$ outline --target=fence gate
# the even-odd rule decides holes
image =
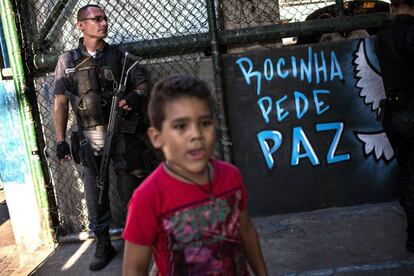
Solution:
[[[76,28],[76,14],[78,9],[87,4],[97,4],[103,7],[109,19],[108,43],[116,44],[137,55],[144,57],[144,61],[151,85],[161,77],[174,73],[183,73],[197,75],[209,82],[214,92],[217,102],[215,114],[219,122],[217,156],[231,161],[231,141],[229,137],[223,93],[223,79],[220,55],[224,53],[231,53],[243,51],[252,47],[282,47],[286,39],[303,35],[309,35],[315,32],[343,31],[364,27],[379,27],[389,20],[388,16],[384,15],[357,17],[345,21],[339,18],[329,18],[317,21],[303,22],[308,14],[316,10],[331,5],[336,5],[334,1],[292,0],[163,0],[159,1],[145,0],[92,1],[80,0],[27,0],[15,1],[15,5],[27,75],[31,102],[37,123],[39,143],[43,149],[43,166],[49,180],[47,186],[52,214],[53,224],[60,239],[88,231],[87,212],[83,196],[83,184],[80,178],[80,168],[72,162],[61,165],[55,156],[55,140],[53,121],[53,99],[54,67],[60,54],[76,47],[81,34]],[[115,188],[111,185],[110,190],[112,211],[114,220],[112,228],[119,229],[123,227],[125,215]],[[74,125],[73,114],[71,114],[67,134],[69,137]],[[339,11],[344,11],[341,4]],[[111,179],[115,176],[112,170]]]

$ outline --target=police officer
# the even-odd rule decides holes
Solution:
[[[119,48],[113,45],[108,45],[104,40],[108,31],[108,19],[102,8],[96,5],[87,5],[79,9],[77,16],[77,26],[83,35],[77,48],[62,55],[59,59],[55,71],[54,100],[54,119],[57,147],[57,156],[61,163],[72,159],[69,144],[65,141],[69,106],[69,102],[75,114],[80,131],[78,139],[72,139],[72,153],[73,159],[79,160],[83,166],[83,178],[90,230],[94,232],[96,239],[96,249],[94,257],[89,267],[92,271],[103,269],[116,254],[109,236],[109,225],[111,221],[111,215],[107,190],[104,196],[102,204],[98,204],[99,191],[96,180],[97,175],[105,140],[105,133],[108,122],[112,93],[120,79],[124,54]],[[144,153],[147,149],[144,136],[139,134],[145,132],[145,123],[144,114],[146,81],[142,69],[138,67],[129,74],[125,98],[119,101],[118,105],[125,114],[119,126],[120,132],[116,133],[112,141],[113,148],[111,152],[117,179],[117,186],[122,200],[125,205],[134,189],[150,171],[149,163]],[[81,140],[81,148],[77,140]]]
[[[385,111],[383,123],[384,129],[394,150],[400,173],[399,187],[400,197],[400,202],[406,214],[407,222],[407,234],[406,249],[410,252],[414,252],[414,0],[391,0],[391,15],[394,17],[392,23],[386,28],[378,33],[375,42],[375,48],[382,74],[383,81],[386,94],[386,99],[383,106]]]

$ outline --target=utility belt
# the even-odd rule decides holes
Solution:
[[[132,134],[136,132],[139,125],[140,118],[141,118],[140,114],[136,113],[131,113],[133,114],[129,114],[126,116],[122,116],[120,120],[118,121],[118,125],[117,132],[126,133]],[[83,132],[84,131],[93,131],[106,132],[107,130],[107,125],[96,125],[98,126],[82,127]]]
[[[83,151],[85,144],[88,143],[87,138],[80,134],[79,131],[92,131],[107,132],[107,125],[99,125],[95,126],[87,127],[78,126],[81,130],[73,131],[70,138],[72,147],[72,154],[76,163],[86,164],[88,160],[85,158],[85,154]],[[133,134],[137,133],[140,127],[139,126],[140,117],[138,113],[133,113],[121,118],[118,122],[117,132],[122,133]]]
[[[93,131],[106,132],[107,128],[107,126],[105,125],[96,125],[98,126],[87,127],[83,127],[83,130],[86,131]]]

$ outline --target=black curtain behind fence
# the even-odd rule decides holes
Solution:
[[[378,28],[390,20],[385,13],[362,16],[353,16],[346,20],[336,17],[336,14],[344,14],[343,10],[336,13],[335,1],[293,0],[164,0],[157,1],[149,0],[90,1],[78,0],[16,0],[15,4],[18,27],[21,34],[21,43],[28,83],[30,97],[36,123],[40,148],[44,149],[42,157],[44,171],[48,180],[47,187],[53,227],[60,238],[83,232],[88,230],[86,206],[83,197],[83,184],[80,178],[80,168],[72,162],[60,166],[55,156],[55,144],[53,120],[53,97],[54,67],[60,54],[77,46],[80,33],[75,27],[77,10],[86,4],[97,4],[103,7],[109,19],[109,33],[106,41],[111,44],[118,44],[134,54],[144,57],[144,62],[151,85],[161,77],[174,73],[183,73],[196,75],[206,80],[210,84],[216,98],[216,107],[215,114],[219,122],[217,154],[220,158],[231,161],[231,144],[226,117],[220,55],[227,53],[241,52],[254,47],[283,47],[282,39],[289,41],[289,37],[303,36],[326,32],[345,32],[353,29]],[[111,184],[110,191],[112,209],[114,220],[112,227],[116,229],[123,227],[126,210],[122,210],[116,189]],[[303,22],[314,11],[331,6],[320,20]],[[68,136],[74,125],[73,114],[70,115]],[[112,184],[114,175],[112,170],[111,174]]]

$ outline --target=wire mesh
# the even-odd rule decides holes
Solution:
[[[97,4],[103,7],[109,19],[109,31],[106,41],[111,44],[120,44],[148,40],[178,37],[173,41],[178,47],[183,40],[181,36],[208,32],[206,3],[194,0],[182,1],[92,1],[60,1],[36,0],[23,3],[18,7],[23,11],[20,17],[22,28],[24,52],[27,56],[31,47],[33,51],[54,52],[61,54],[76,47],[81,34],[76,28],[76,13],[79,8],[87,4]],[[53,189],[49,191],[55,197],[57,209],[53,210],[58,216],[57,230],[59,235],[63,235],[88,231],[87,209],[83,195],[83,184],[80,177],[82,171],[81,167],[73,162],[68,162],[62,165],[57,160],[55,150],[55,138],[53,118],[53,93],[54,77],[53,68],[49,68],[46,72],[38,72],[30,62],[30,57],[26,56],[27,67],[34,77],[31,81],[37,98],[37,102],[45,145],[44,153],[47,158],[47,169],[51,177]],[[177,46],[177,51],[172,55],[157,58],[145,59],[144,63],[151,83],[171,73],[184,73],[198,75],[200,58],[204,53],[182,54]],[[115,175],[111,167],[110,180],[111,207],[113,218],[113,227],[123,227],[125,216],[125,210],[122,205],[115,184]],[[74,114],[70,112],[67,135],[68,138],[74,128]],[[56,9],[60,10],[49,30],[44,29]],[[39,42],[42,35],[45,41]]]
[[[329,5],[334,5],[336,1],[322,0],[281,0],[280,3],[281,12],[280,16],[281,20],[291,22],[296,22],[303,21],[312,13],[320,9]]]
[[[80,32],[76,27],[76,14],[78,9],[87,4],[98,4],[103,8],[109,20],[109,31],[106,41],[111,44],[118,44],[125,48],[135,43],[145,58],[143,62],[147,71],[150,84],[167,75],[175,73],[183,73],[200,76],[212,85],[214,78],[211,48],[205,46],[205,41],[197,35],[209,35],[209,21],[206,0],[120,0],[116,1],[108,0],[89,1],[83,0],[30,0],[16,1],[23,51],[29,83],[29,87],[36,96],[40,119],[39,126],[43,134],[45,163],[45,171],[49,173],[52,188],[48,190],[50,198],[55,198],[56,208],[51,210],[58,218],[56,228],[60,236],[88,230],[87,210],[83,195],[83,184],[80,178],[81,168],[73,163],[60,164],[55,156],[55,138],[53,119],[53,101],[54,65],[46,65],[39,70],[34,62],[34,56],[40,53],[47,54],[53,53],[60,54],[77,47]],[[321,0],[215,0],[219,31],[236,30],[242,28],[304,21],[309,14],[326,6],[333,5],[335,1]],[[111,168],[110,195],[114,221],[112,227],[123,227],[125,212],[114,184],[114,172]],[[67,133],[68,138],[74,126],[74,117],[71,112]],[[150,41],[155,43],[156,51],[146,53],[145,48]],[[221,90],[214,93],[223,93]]]
[[[221,0],[220,4],[222,15],[223,29],[230,29],[250,27],[283,23],[304,21],[308,15],[317,10],[328,5],[335,4],[335,1],[329,0],[282,0],[278,1],[270,0]]]

